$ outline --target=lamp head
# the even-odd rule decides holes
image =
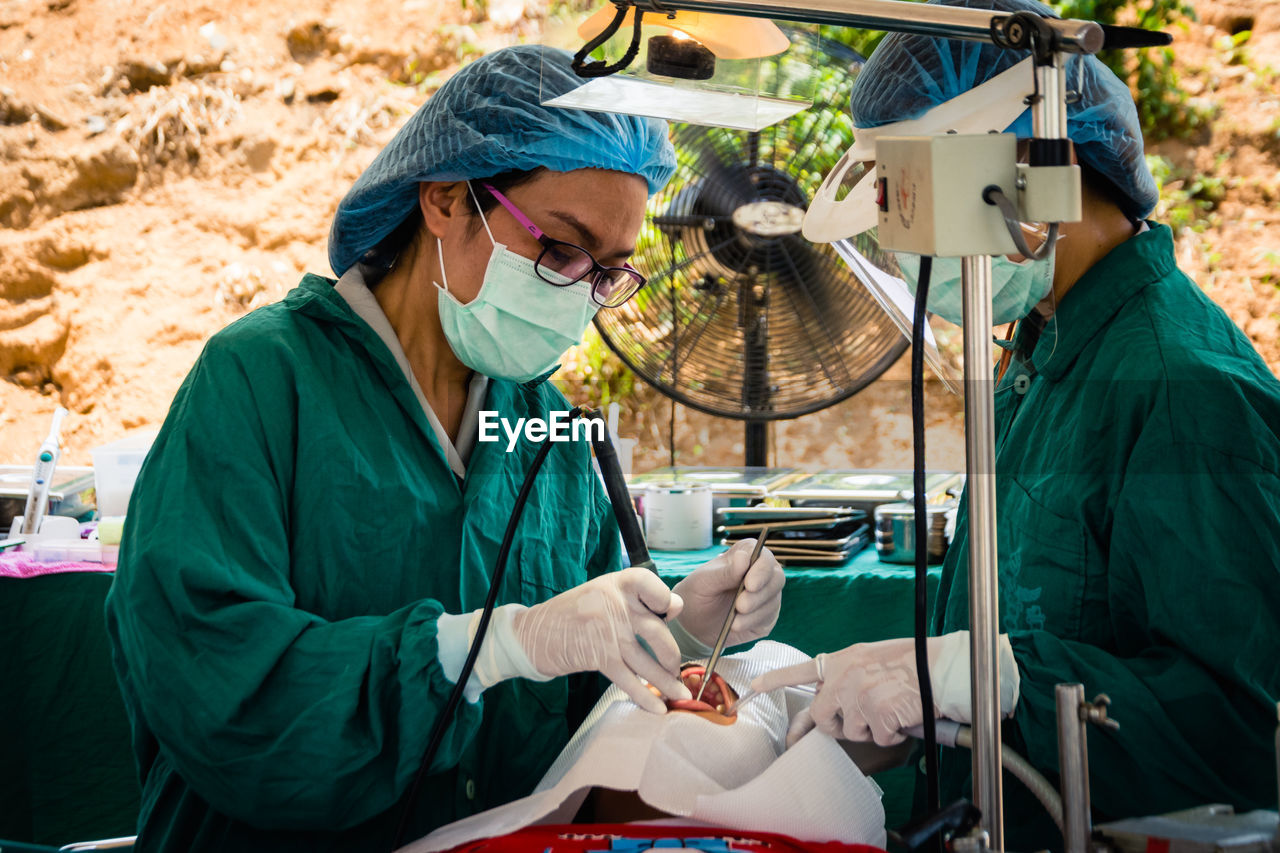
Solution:
[[[645,25],[661,26],[673,30],[673,38],[679,38],[676,33],[698,42],[716,57],[724,59],[750,59],[776,55],[788,49],[790,41],[778,26],[770,20],[701,12],[676,11],[665,14],[645,14]],[[601,34],[613,20],[616,10],[613,5],[607,4],[579,25],[577,34],[586,42]],[[629,7],[619,29],[626,33],[633,24],[635,9]]]

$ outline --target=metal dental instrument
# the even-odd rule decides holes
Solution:
[[[736,591],[707,665],[703,674],[701,685],[695,697],[695,701],[700,701],[708,683],[709,683],[722,654],[729,634],[736,616],[736,602],[738,597],[744,589],[747,575],[761,553],[764,544],[770,530],[769,525],[764,525],[760,530],[748,564],[748,569],[738,587]]]

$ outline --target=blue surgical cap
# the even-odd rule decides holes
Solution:
[[[418,183],[428,181],[452,181],[490,177],[510,171],[527,171],[542,167],[562,172],[585,168],[600,168],[643,176],[652,195],[663,187],[675,170],[675,158],[665,121],[617,114],[542,106],[540,101],[561,95],[585,83],[570,68],[570,53],[531,44],[497,50],[461,69],[411,117],[367,168],[340,203],[331,226],[328,249],[332,270],[341,275],[391,232],[412,212],[418,202]]]
[[[851,90],[851,106],[855,127],[868,128],[919,117],[929,109],[975,87],[1026,58],[1030,52],[1000,49],[989,42],[966,41],[895,33],[886,37],[862,68]],[[1124,212],[1134,219],[1148,216],[1158,200],[1158,189],[1144,159],[1143,140],[1136,108],[1127,86],[1094,56],[1072,56],[1064,67],[1068,91],[1079,91],[1080,99],[1068,104],[1068,134],[1074,143],[1079,160],[1101,174],[1114,186]],[[932,4],[978,8],[1003,13],[1027,11],[1057,18],[1051,9],[1033,0],[928,0]],[[1006,130],[1020,137],[1032,136],[1032,120],[1029,108]]]

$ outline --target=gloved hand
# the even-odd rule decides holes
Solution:
[[[677,621],[679,628],[704,648],[683,650],[696,657],[708,654],[714,645],[738,588],[745,574],[747,583],[736,601],[737,614],[726,644],[730,646],[766,637],[777,622],[785,576],[780,564],[766,546],[753,565],[747,565],[756,542],[753,538],[737,542],[729,549],[695,570],[675,585],[674,590],[684,601],[684,610]],[[678,638],[681,631],[673,629]]]
[[[512,621],[513,635],[535,669],[545,678],[592,670],[600,671],[642,708],[660,714],[666,711],[665,703],[640,680],[645,679],[669,698],[693,698],[679,677],[680,651],[664,620],[680,615],[683,603],[653,572],[634,567],[593,579],[537,605],[515,612]],[[643,638],[656,655],[656,660],[641,645],[636,636]]]
[[[814,726],[829,735],[855,741],[871,740],[884,747],[905,741],[904,730],[923,724],[923,715],[916,671],[913,639],[907,638],[854,645],[837,652],[821,654],[809,661],[766,673],[753,680],[750,687],[761,691],[812,683],[818,684],[818,691],[810,708],[796,715],[788,731],[788,746]],[[968,630],[926,639],[935,716],[969,724],[972,719]],[[1001,713],[1010,717],[1019,697],[1020,676],[1007,635],[999,636]]]

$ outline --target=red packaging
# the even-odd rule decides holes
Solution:
[[[476,841],[456,847],[449,853],[472,853],[479,850],[488,853],[625,853],[652,850],[695,850],[704,853],[731,853],[736,850],[754,853],[885,853],[876,847],[835,842],[807,842],[771,833],[692,827],[627,824],[532,825],[509,835]]]

